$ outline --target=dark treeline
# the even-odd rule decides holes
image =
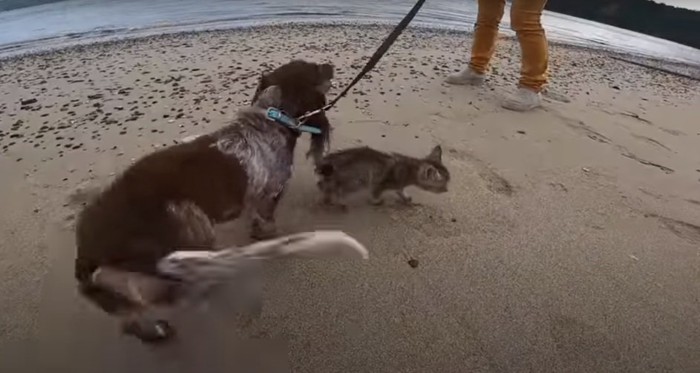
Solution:
[[[669,40],[700,49],[700,11],[696,11],[657,3],[650,0],[549,0],[545,9],[552,11],[603,23]]]
[[[49,3],[58,2],[64,0],[0,0],[0,11],[5,11],[23,8]]]

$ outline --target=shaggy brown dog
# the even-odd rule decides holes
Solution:
[[[294,118],[324,105],[332,67],[297,60],[291,64],[298,75],[278,77],[279,87],[267,84],[268,75],[260,80],[265,89],[258,89],[253,106],[240,111],[232,123],[213,133],[200,136],[191,141],[156,151],[135,162],[84,208],[76,221],[77,253],[75,272],[82,294],[98,304],[106,312],[123,316],[123,330],[147,342],[169,338],[172,331],[166,321],[146,321],[142,313],[153,304],[167,304],[179,298],[182,288],[180,280],[158,270],[158,261],[175,251],[184,250],[215,250],[213,224],[238,218],[245,209],[250,210],[252,217],[252,235],[258,239],[275,235],[274,212],[290,177],[295,145],[300,133],[268,118],[266,108],[279,108]],[[328,122],[319,120],[307,122],[308,126],[318,126],[323,132],[322,138],[327,138]]]

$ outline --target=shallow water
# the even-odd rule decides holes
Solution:
[[[330,0],[302,0],[286,1],[283,6],[279,0],[69,0],[0,12],[0,53],[11,54],[33,49],[56,47],[66,44],[179,31],[232,28],[263,24],[285,22],[350,22],[395,23],[413,6],[413,0],[354,0],[350,1]],[[581,46],[611,49],[616,51],[700,65],[700,50],[618,28],[546,11],[543,20],[549,39]],[[414,25],[471,31],[476,15],[476,2],[468,0],[430,0],[424,7],[414,21]],[[511,34],[507,10],[503,27],[504,33]]]

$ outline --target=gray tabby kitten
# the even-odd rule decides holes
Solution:
[[[424,190],[436,193],[446,193],[450,177],[449,172],[443,164],[441,146],[435,146],[426,158],[417,158],[395,153],[385,153],[366,147],[359,147],[342,150],[326,155],[316,168],[316,172],[320,179],[317,184],[323,195],[323,204],[346,210],[346,206],[340,201],[344,196],[362,189],[369,189],[371,196],[370,203],[378,205],[383,202],[381,196],[384,191],[389,190],[395,191],[402,202],[406,204],[412,204],[412,198],[406,194],[405,188],[409,186],[416,186]]]

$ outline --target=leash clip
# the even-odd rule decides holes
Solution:
[[[302,115],[297,118],[297,122],[301,125],[305,123],[309,118],[320,113],[324,112],[330,108],[330,105],[327,105],[323,107],[312,111],[310,111]]]
[[[310,115],[305,114],[300,118],[305,117],[302,120],[293,118],[284,113],[282,110],[275,108],[271,107],[267,109],[267,114],[266,114],[268,118],[285,126],[293,129],[300,132],[305,132],[313,134],[321,134],[321,130],[317,128],[304,125],[305,121],[311,116],[316,114],[315,113]]]

